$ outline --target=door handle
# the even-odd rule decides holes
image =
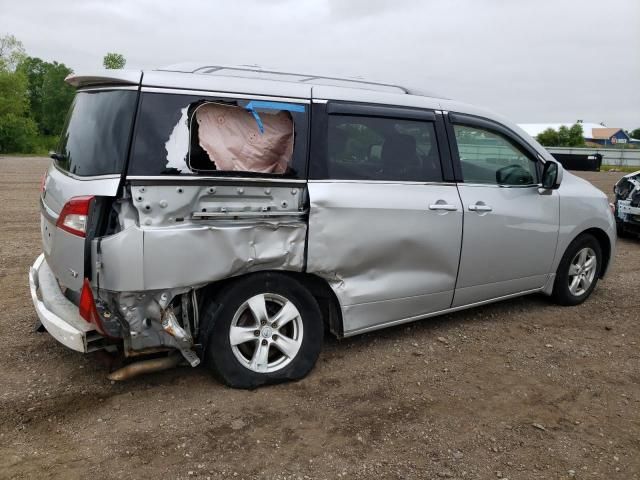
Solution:
[[[434,204],[430,204],[429,206],[429,210],[436,211],[457,211],[457,208],[458,209],[456,205],[447,204],[440,200]]]
[[[473,205],[469,205],[468,209],[471,211],[482,212],[488,212],[492,211],[492,207],[489,206],[481,202],[479,202]]]

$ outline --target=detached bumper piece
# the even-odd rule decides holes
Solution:
[[[86,353],[103,349],[107,346],[103,336],[96,331],[94,325],[87,322],[80,317],[78,307],[65,297],[60,288],[53,273],[47,263],[42,253],[36,260],[30,269],[29,280],[31,295],[34,306],[41,323],[50,335],[67,347],[78,352]]]

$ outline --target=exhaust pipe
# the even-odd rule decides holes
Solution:
[[[140,361],[130,364],[111,373],[107,377],[108,379],[114,381],[124,381],[147,373],[156,372],[172,368],[178,365],[182,359],[180,355],[174,355],[176,354],[166,357]]]

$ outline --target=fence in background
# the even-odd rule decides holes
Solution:
[[[558,147],[551,147],[546,149],[552,154],[563,154],[586,155],[590,155],[599,154],[603,156],[602,163],[603,165],[614,166],[621,166],[640,167],[640,149],[618,149],[580,148]]]

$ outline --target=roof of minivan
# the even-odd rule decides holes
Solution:
[[[550,158],[550,154],[522,129],[507,119],[490,111],[471,105],[454,101],[438,95],[400,85],[363,79],[271,70],[255,66],[231,66],[196,63],[183,63],[152,70],[100,70],[84,75],[70,75],[65,81],[76,88],[96,86],[131,85],[182,90],[186,92],[199,90],[240,94],[269,96],[293,99],[310,99],[339,100],[423,108],[459,112],[486,117],[507,125],[521,136],[529,140],[543,156]]]
[[[138,84],[142,78],[142,86],[157,86],[160,82],[163,87],[188,89],[201,86],[206,83],[218,83],[218,79],[237,84],[239,80],[246,80],[255,85],[270,90],[277,85],[295,91],[310,91],[309,87],[320,86],[364,90],[382,93],[423,96],[434,98],[445,98],[442,96],[431,92],[396,84],[359,78],[323,75],[314,73],[304,73],[262,68],[257,66],[245,65],[236,66],[187,63],[181,63],[143,72],[131,70],[102,70],[89,75],[70,75],[67,79],[68,83],[76,87],[83,87],[104,84]],[[305,87],[300,89],[295,87]]]

